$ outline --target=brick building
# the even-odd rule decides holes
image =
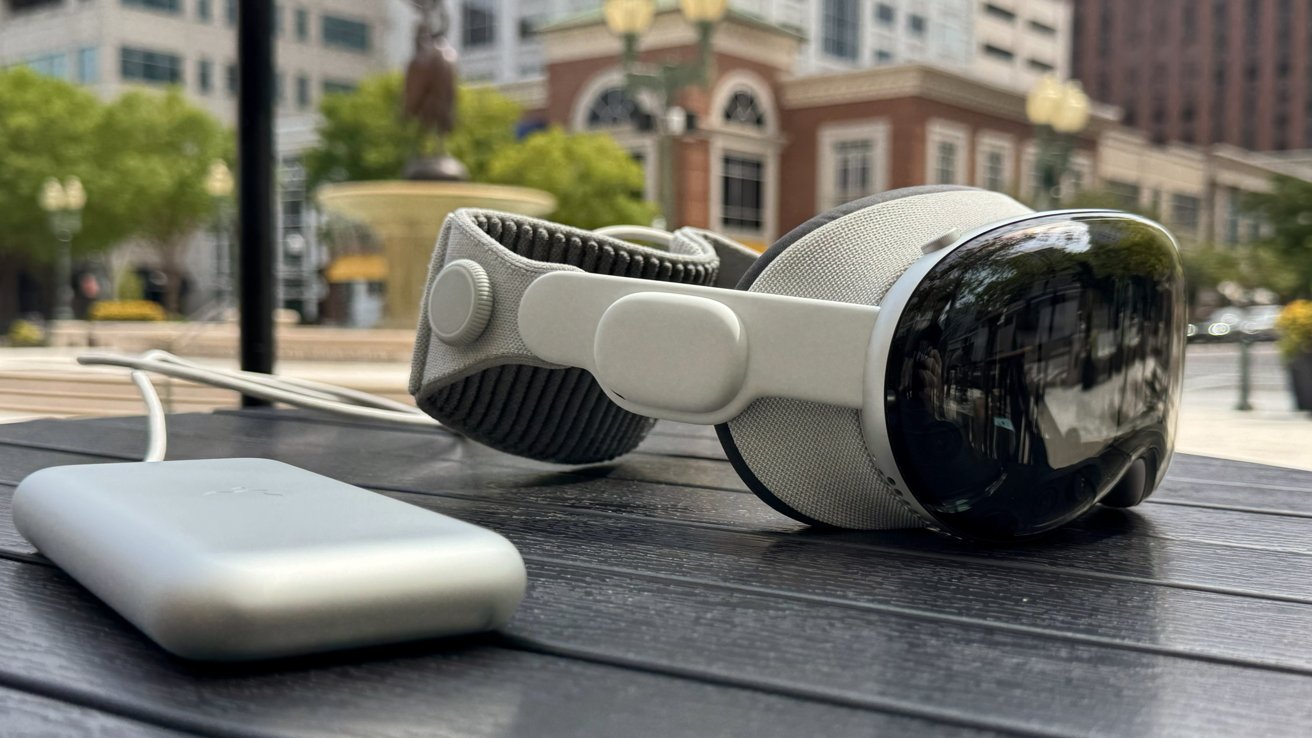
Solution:
[[[676,187],[680,223],[714,228],[761,248],[816,213],[850,200],[887,189],[930,183],[969,184],[1032,199],[1037,186],[1034,131],[1024,115],[1024,94],[1004,86],[987,84],[958,72],[922,65],[906,65],[798,76],[791,71],[803,40],[796,33],[732,11],[716,30],[713,43],[715,73],[707,89],[686,89],[680,104],[697,117],[697,127],[677,140]],[[1079,137],[1063,187],[1069,193],[1094,186],[1114,193],[1126,203],[1155,209],[1187,240],[1237,242],[1251,238],[1254,227],[1237,208],[1241,191],[1265,189],[1275,171],[1299,172],[1291,164],[1233,147],[1155,146],[1141,133],[1118,124],[1116,108],[1097,104],[1089,126]],[[657,193],[655,134],[636,130],[631,120],[634,106],[655,110],[654,100],[632,99],[623,91],[619,41],[596,18],[557,25],[544,31],[545,79],[502,86],[543,121],[571,129],[607,132],[646,166],[648,197]],[[673,11],[659,14],[641,45],[646,62],[695,56],[694,31]]]
[[[1291,150],[1312,148],[1312,0],[1082,0],[1076,3],[1073,72],[1092,97],[1123,107],[1125,124],[1145,130],[1156,142],[1175,141],[1197,144],[1225,143],[1251,150]]]

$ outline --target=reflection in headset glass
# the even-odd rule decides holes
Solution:
[[[1115,505],[1136,504],[1154,486],[1169,460],[1182,364],[1184,314],[1178,253],[1164,230],[1140,221],[1106,216],[1056,216],[983,235],[944,258],[923,281],[905,310],[892,343],[886,380],[890,401],[888,421],[894,452],[912,494],[946,526],[971,536],[1002,537],[1045,531],[1078,515],[1096,500]]]

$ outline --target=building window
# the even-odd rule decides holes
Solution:
[[[1006,186],[1005,177],[1005,154],[1001,150],[991,149],[985,152],[984,162],[983,183],[986,189],[998,192],[1004,191]]]
[[[63,52],[31,56],[25,61],[25,66],[40,74],[65,80],[67,75],[66,63],[67,55]]]
[[[758,158],[736,154],[725,154],[722,160],[721,190],[722,198],[721,226],[727,229],[758,232],[762,229],[764,189],[763,184],[763,162]]]
[[[833,190],[831,208],[872,194],[875,190],[873,177],[875,149],[874,142],[870,140],[850,140],[835,142],[832,147],[832,154],[834,162],[833,173]]]
[[[226,67],[226,88],[229,94],[235,96],[239,88],[239,82],[236,65],[229,63]]]
[[[198,87],[201,94],[209,94],[212,89],[212,62],[207,59],[202,59],[197,62],[197,71]]]
[[[296,39],[301,42],[309,42],[309,12],[304,8],[296,8],[294,12],[294,22]]]
[[[1014,58],[1014,53],[1009,50],[990,44],[984,44],[982,48],[985,55],[995,59],[1011,62]]]
[[[181,13],[181,0],[120,0],[125,7],[133,7],[156,12],[175,14]]]
[[[1027,22],[1030,30],[1036,33],[1044,35],[1056,35],[1057,31],[1055,27],[1046,24],[1035,20],[1031,20]],[[1186,15],[1191,6],[1186,3]]]
[[[622,87],[613,87],[604,90],[595,97],[588,111],[587,124],[589,128],[620,126],[631,124],[638,110],[637,104]]]
[[[212,19],[212,0],[196,0],[196,16],[199,21],[204,22],[210,22]]]
[[[363,52],[368,51],[370,47],[370,28],[368,24],[360,21],[325,14],[322,18],[321,39],[324,46],[340,48]]]
[[[299,75],[297,78],[297,86],[296,95],[298,107],[303,110],[309,108],[312,104],[310,88],[310,79],[305,75]]]
[[[876,19],[881,25],[892,26],[895,21],[895,9],[890,5],[886,3],[879,3],[876,8]]]
[[[1193,231],[1198,229],[1200,221],[1201,200],[1197,197],[1178,193],[1171,196],[1171,221],[1174,226]]]
[[[1015,20],[1016,14],[1012,11],[991,3],[985,3],[983,7],[985,14],[1007,22],[1011,22]]]
[[[141,82],[149,84],[179,84],[183,82],[182,58],[177,55],[124,46],[121,50],[120,65],[120,73],[123,80]]]
[[[353,92],[357,89],[356,83],[349,81],[325,79],[322,83],[323,94],[327,95],[334,94],[347,94]]]
[[[911,34],[917,36],[924,36],[926,32],[926,17],[916,14],[910,14],[908,20],[908,27]]]
[[[1138,185],[1126,182],[1111,180],[1107,180],[1105,187],[1107,191],[1121,207],[1132,209],[1138,207],[1140,200],[1140,189]]]
[[[856,60],[858,53],[858,14],[859,4],[858,0],[825,0],[823,18],[823,48],[826,54],[843,59]]]
[[[1034,58],[1030,58],[1026,61],[1030,69],[1042,73],[1049,73],[1053,71],[1055,67],[1053,65]]]
[[[237,19],[237,5],[236,0],[225,0],[225,12],[227,24],[230,26],[235,26]]]
[[[488,0],[467,0],[461,5],[462,19],[462,45],[467,48],[485,46],[495,43],[496,29],[496,16]]]
[[[723,114],[723,120],[728,123],[750,126],[761,128],[765,126],[765,117],[756,98],[749,90],[738,90],[733,93],[725,107]]]
[[[959,147],[955,142],[939,141],[936,145],[935,149],[934,184],[956,184],[959,156]]]
[[[875,52],[875,60],[876,64],[885,64],[893,62],[894,57],[893,53],[884,49],[877,49]]]
[[[63,0],[9,0],[6,4],[8,9],[11,14],[16,15],[44,10],[62,4]]]
[[[77,81],[82,84],[94,84],[99,82],[99,60],[98,47],[86,47],[77,50]]]

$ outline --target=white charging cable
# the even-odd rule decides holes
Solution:
[[[167,433],[165,412],[158,394],[148,376],[142,371],[133,370],[130,375],[132,380],[140,392],[147,410],[148,420],[148,449],[142,461],[149,462],[156,462],[164,460],[167,448]]]
[[[132,379],[141,392],[149,417],[149,445],[145,461],[157,461],[163,458],[167,440],[163,407],[145,371],[239,392],[270,401],[354,418],[433,428],[445,427],[417,408],[385,398],[352,389],[301,379],[241,371],[235,371],[201,366],[164,351],[154,350],[138,356],[96,352],[81,355],[76,359],[80,364],[117,366],[132,369]]]

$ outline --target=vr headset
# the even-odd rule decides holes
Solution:
[[[1124,212],[1091,210],[1036,213],[1005,195],[966,187],[934,186],[885,192],[815,216],[759,255],[707,230],[684,228],[666,236],[663,250],[619,239],[623,231],[590,232],[514,215],[466,208],[448,216],[432,256],[409,387],[419,407],[442,423],[488,446],[520,456],[567,464],[601,463],[636,448],[657,418],[714,426],[731,463],[750,489],[777,511],[808,524],[858,529],[930,527],[962,538],[998,540],[1044,533],[1100,504],[1126,508],[1141,502],[1158,486],[1171,459],[1180,393],[1186,323],[1181,265],[1175,240],[1160,224]]]

